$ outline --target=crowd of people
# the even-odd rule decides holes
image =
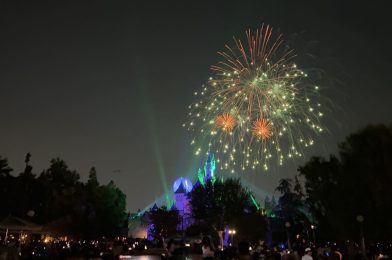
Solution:
[[[366,259],[377,260],[390,258],[392,254],[392,245],[371,245],[364,255],[359,246],[348,242],[344,247],[339,247],[334,243],[327,243],[323,246],[305,245],[297,245],[289,249],[283,244],[275,246],[268,246],[264,241],[260,241],[251,243],[246,241],[241,241],[235,246],[230,246],[223,248],[214,246],[209,237],[204,237],[200,243],[195,243],[187,248],[184,247],[184,243],[171,240],[167,243],[167,253],[166,258],[174,260],[187,259],[219,259],[224,260],[241,259],[264,260],[340,260],[344,259],[355,260],[361,260]]]
[[[288,249],[282,244],[275,246],[269,246],[263,241],[252,242],[242,241],[235,245],[230,245],[226,247],[215,246],[212,240],[208,235],[198,239],[188,240],[181,238],[174,238],[163,241],[151,241],[144,239],[121,238],[109,239],[102,238],[98,240],[68,240],[55,239],[48,241],[44,239],[33,239],[19,244],[19,240],[9,241],[1,246],[0,251],[0,260],[13,259],[88,259],[95,260],[128,259],[137,256],[147,256],[151,259],[184,260],[191,259],[204,259],[208,260],[212,259],[229,260],[236,259],[269,260],[340,260],[344,259],[355,260],[369,259],[376,260],[390,257],[392,249],[391,245],[378,245],[368,248],[367,255],[362,254],[359,247],[351,247],[348,245],[342,248],[337,247],[336,244],[329,243],[324,246],[314,247],[306,247],[306,245],[296,245],[292,248]]]
[[[53,239],[49,241],[42,239],[34,239],[20,243],[18,240],[8,241],[0,247],[0,260],[11,259],[81,259],[109,259],[119,259],[121,255],[133,255],[142,254],[150,248],[156,247],[157,246],[146,239],[119,238],[111,239],[102,238],[98,240],[75,240]]]

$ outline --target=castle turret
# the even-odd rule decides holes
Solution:
[[[204,166],[204,174],[205,172],[204,181],[207,182],[215,179],[214,175],[215,169],[215,159],[213,153],[208,153],[207,159]]]
[[[190,180],[186,178],[180,177],[174,182],[173,187],[174,194],[175,198],[175,207],[179,212],[181,218],[181,222],[178,227],[178,229],[183,230],[185,230],[191,223],[191,208],[189,200],[187,194],[188,193],[192,190],[193,186],[191,181]]]

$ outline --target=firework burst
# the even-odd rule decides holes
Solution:
[[[262,119],[257,119],[253,124],[252,133],[253,131],[254,136],[258,137],[260,139],[266,139],[270,138],[272,133],[271,130],[271,125],[266,120]]]
[[[221,127],[223,130],[228,131],[232,131],[235,126],[235,121],[234,117],[227,113],[223,113],[225,114],[220,115],[215,118],[215,122],[216,126]]]
[[[306,73],[299,69],[293,60],[295,56],[292,50],[288,49],[284,44],[282,35],[273,33],[271,26],[263,26],[255,32],[247,31],[245,41],[235,38],[233,47],[226,45],[224,51],[218,53],[222,59],[215,65],[211,67],[212,76],[199,92],[194,93],[198,98],[197,102],[189,106],[190,122],[183,125],[195,133],[192,143],[195,147],[195,153],[214,152],[222,169],[229,169],[233,171],[236,167],[243,170],[249,167],[254,169],[261,167],[267,170],[270,162],[274,161],[281,165],[286,158],[302,157],[304,148],[312,145],[314,136],[323,131],[319,123],[320,118],[323,114],[320,110],[321,104],[317,103],[318,93],[318,87],[311,84]]]

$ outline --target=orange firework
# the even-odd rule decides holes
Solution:
[[[223,130],[232,131],[235,126],[236,123],[234,117],[227,113],[223,113],[223,114],[216,117],[215,120],[216,125],[223,128]]]
[[[252,133],[257,137],[264,140],[265,139],[269,139],[271,136],[271,124],[264,119],[257,119],[253,124]]]
[[[286,159],[304,156],[303,150],[313,144],[313,138],[323,131],[320,121],[323,115],[322,106],[323,102],[319,102],[319,86],[313,85],[311,78],[295,64],[295,53],[283,39],[283,35],[268,25],[262,25],[259,29],[246,31],[245,37],[235,38],[233,44],[228,44],[218,53],[220,58],[215,65],[211,66],[212,72],[211,76],[199,91],[193,92],[198,99],[188,107],[189,122],[182,125],[194,134],[191,143],[194,147],[194,154],[214,153],[221,170],[244,171],[248,168],[255,169],[261,167],[267,170],[270,164],[277,163],[281,166]]]

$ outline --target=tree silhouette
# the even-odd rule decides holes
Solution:
[[[103,236],[109,237],[122,234],[127,219],[125,194],[112,182],[106,185],[100,185],[97,180],[97,173],[94,167],[90,170],[89,179],[86,184],[80,182],[80,176],[76,171],[70,170],[65,162],[58,158],[52,160],[49,168],[45,170],[37,177],[33,173],[30,163],[31,153],[25,156],[26,169],[16,177],[10,175],[11,169],[8,165],[7,159],[0,158],[0,206],[0,217],[11,214],[44,225],[46,229],[58,234],[84,238]]]
[[[9,178],[10,176],[10,172],[12,172],[12,168],[9,167],[8,163],[8,159],[4,158],[3,159],[0,155],[0,178]]]
[[[205,224],[210,227],[210,233],[225,229],[226,225],[237,228],[240,232],[236,236],[249,239],[257,236],[261,237],[264,236],[265,226],[265,220],[260,211],[255,203],[251,192],[242,186],[239,179],[228,179],[223,182],[218,181],[213,184],[212,182],[206,182],[204,186],[201,185],[195,186],[193,190],[188,194],[192,209],[192,213],[198,225],[204,228]],[[257,228],[249,229],[247,225],[252,222],[258,224]]]
[[[92,167],[89,172],[88,180],[87,182],[87,186],[92,187],[90,188],[95,188],[99,186],[99,183],[97,179],[97,173],[95,167]]]
[[[164,239],[174,235],[177,231],[177,226],[180,222],[180,218],[178,210],[174,209],[168,210],[165,206],[160,208],[154,208],[147,212],[148,217],[150,221],[151,226],[150,230],[154,239],[161,241]]]
[[[289,178],[285,178],[280,180],[278,185],[275,190],[281,193],[282,194],[286,194],[291,192],[292,184],[292,180]]]
[[[332,156],[327,160],[320,158],[313,158],[298,170],[306,179],[305,183],[309,204],[320,221],[321,234],[341,238],[354,239],[358,237],[359,225],[356,220],[356,215],[363,215],[365,220],[363,224],[367,239],[375,241],[390,238],[392,234],[392,220],[386,212],[392,212],[392,128],[384,125],[371,125],[350,135],[339,146],[339,158]]]

